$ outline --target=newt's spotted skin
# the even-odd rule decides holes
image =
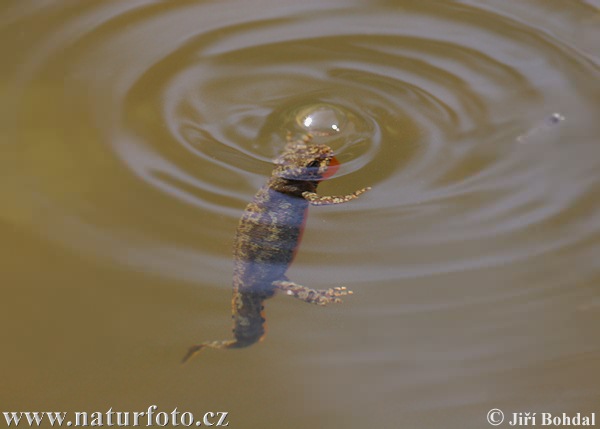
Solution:
[[[191,347],[184,362],[203,348],[240,348],[249,346],[260,340],[265,335],[263,305],[265,300],[273,296],[277,289],[310,303],[321,305],[341,302],[340,297],[353,293],[342,287],[324,290],[311,289],[289,281],[285,274],[294,257],[300,242],[309,205],[339,204],[353,200],[371,188],[364,188],[343,196],[320,196],[315,193],[319,183],[334,174],[339,164],[328,146],[320,144],[310,144],[311,137],[307,136],[299,140],[288,142],[282,155],[275,160],[275,168],[266,186],[260,189],[241,217],[234,241],[234,265],[232,311],[234,340],[205,342]]]

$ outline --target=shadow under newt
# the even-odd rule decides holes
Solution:
[[[319,196],[316,192],[319,183],[333,175],[339,166],[331,148],[322,144],[310,144],[311,136],[307,135],[301,139],[293,141],[289,138],[284,151],[275,161],[276,166],[267,184],[261,188],[246,208],[239,222],[234,241],[234,265],[232,311],[234,339],[229,340],[205,342],[191,347],[183,360],[184,363],[203,348],[215,348],[219,349],[248,347],[261,339],[265,335],[264,301],[273,296],[277,288],[306,302],[322,305],[341,302],[340,297],[353,293],[343,287],[321,290],[312,289],[289,281],[285,274],[293,259],[300,243],[309,205],[339,204],[353,200],[371,188],[364,188],[343,196]]]

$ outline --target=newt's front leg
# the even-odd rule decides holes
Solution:
[[[292,295],[297,298],[309,303],[313,303],[322,306],[331,303],[338,303],[342,302],[339,297],[352,294],[353,292],[348,290],[344,287],[339,287],[321,290],[312,289],[287,280],[280,280],[272,283],[274,287],[286,292],[288,295]]]
[[[371,189],[371,187],[367,187],[358,190],[351,194],[340,196],[320,196],[316,193],[307,191],[302,193],[302,197],[308,201],[312,205],[322,205],[339,204],[347,202],[356,199],[360,195]]]

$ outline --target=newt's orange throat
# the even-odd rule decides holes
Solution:
[[[340,164],[336,157],[332,156],[329,162],[328,168],[327,169],[323,176],[324,180],[329,178],[333,176],[339,170]]]
[[[329,146],[310,144],[311,135],[298,140],[289,139],[284,151],[275,161],[275,168],[267,184],[261,188],[246,208],[239,222],[234,241],[234,265],[232,310],[234,339],[230,340],[205,342],[191,347],[185,357],[184,362],[203,348],[237,348],[246,347],[260,340],[265,334],[264,302],[279,289],[306,302],[322,305],[341,302],[340,297],[353,293],[342,286],[325,290],[315,290],[289,281],[285,274],[293,259],[299,245],[309,205],[339,204],[353,200],[371,188],[364,188],[343,196],[319,196],[316,192],[319,183],[335,174],[340,165]]]

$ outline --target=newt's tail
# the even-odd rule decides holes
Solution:
[[[231,349],[247,347],[256,343],[264,338],[266,331],[263,302],[268,297],[263,293],[235,293],[233,299],[233,312],[232,317],[234,322],[233,331],[234,339],[230,340],[214,341],[205,342],[191,347],[183,359],[182,363],[186,362],[204,348],[223,349]]]
[[[237,348],[242,347],[235,338],[234,340],[214,341],[207,342],[197,345],[192,346],[182,360],[182,364],[186,363],[189,360],[201,350],[205,348],[225,349],[232,348]]]
[[[260,336],[252,338],[239,338],[230,340],[226,340],[205,342],[198,345],[191,346],[187,353],[182,360],[182,364],[186,363],[189,360],[204,348],[223,349],[229,349],[242,348],[247,347],[261,340],[264,334]]]

